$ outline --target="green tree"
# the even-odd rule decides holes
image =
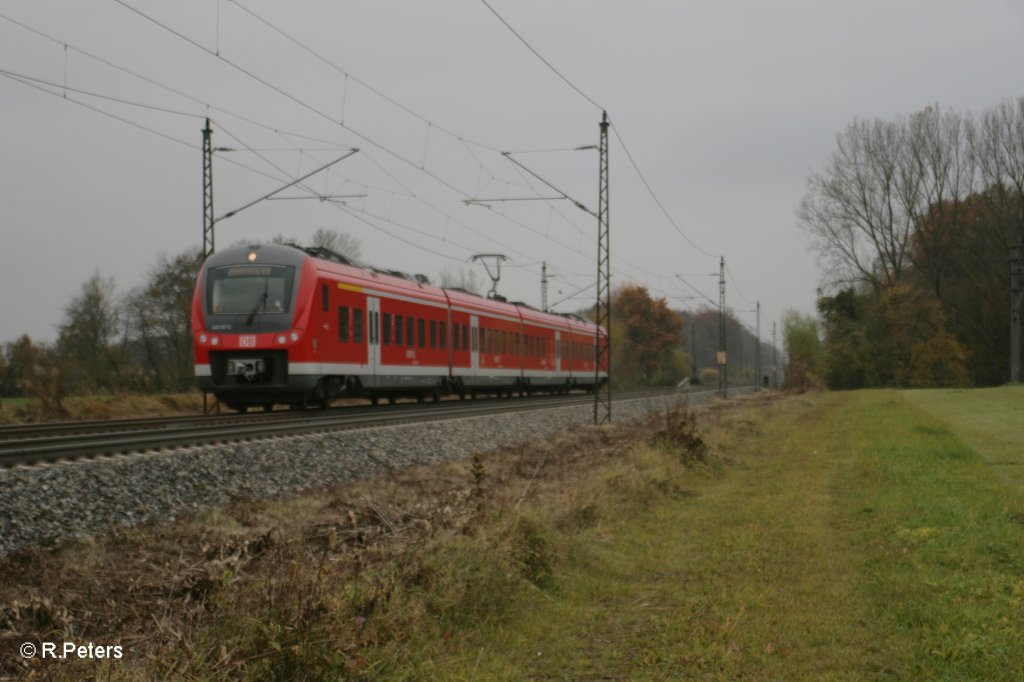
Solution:
[[[27,396],[37,398],[44,410],[56,415],[65,415],[62,401],[65,396],[65,388],[60,366],[53,348],[45,344],[35,344],[26,334],[15,341],[5,344],[2,363],[3,372],[0,376],[0,395],[13,396]]]
[[[126,308],[134,358],[147,380],[142,385],[160,390],[187,390],[194,382],[194,368],[191,326],[191,308],[196,279],[202,260],[201,250],[192,248],[169,258],[162,255],[150,273],[146,284],[132,292],[127,299]]]
[[[70,390],[114,389],[118,382],[118,374],[124,358],[124,349],[114,343],[119,332],[122,316],[115,294],[114,278],[103,278],[96,271],[82,286],[79,294],[75,296],[65,309],[64,320],[60,326],[56,349]]]
[[[784,344],[787,361],[785,368],[785,387],[800,390],[806,390],[818,387],[821,383],[822,350],[817,321],[813,317],[788,308],[783,315],[782,323],[784,338]]]

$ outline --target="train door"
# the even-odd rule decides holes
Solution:
[[[479,357],[480,353],[479,334],[479,321],[478,316],[472,315],[470,319],[471,331],[471,371],[470,375],[474,378],[478,376],[479,370]]]
[[[380,309],[380,298],[373,296],[367,296],[367,303],[368,316],[367,325],[368,352],[367,356],[368,370],[370,377],[369,385],[375,387],[379,384],[378,377],[381,367],[381,344]]]
[[[560,331],[556,330],[554,334],[555,356],[555,373],[558,374],[562,372],[562,359],[561,346]]]

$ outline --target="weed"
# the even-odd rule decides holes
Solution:
[[[554,551],[549,541],[546,537],[542,524],[535,519],[523,515],[516,523],[512,558],[524,578],[537,587],[550,586],[553,576],[553,567]]]
[[[697,463],[708,464],[710,459],[710,449],[698,430],[693,410],[685,406],[680,406],[673,409],[667,409],[665,413],[665,420],[663,428],[655,432],[650,443],[677,456],[680,462],[684,464],[692,464]]]

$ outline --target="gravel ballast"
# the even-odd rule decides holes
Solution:
[[[118,528],[148,522],[174,521],[175,517],[223,505],[240,498],[270,498],[382,474],[389,469],[461,459],[475,451],[484,452],[527,442],[593,422],[593,406],[561,408],[268,439],[257,441],[0,470],[0,556],[27,546],[104,533]],[[618,401],[614,405],[615,421],[631,420],[686,400],[685,393],[677,396]],[[691,394],[690,401],[709,398],[710,394]]]

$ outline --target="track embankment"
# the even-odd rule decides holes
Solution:
[[[592,406],[565,406],[563,402],[481,401],[455,413],[434,411],[361,411],[348,422],[344,416],[311,415],[290,426],[294,434],[274,436],[260,431],[282,428],[276,419],[261,428],[262,419],[245,425],[232,424],[225,435],[206,439],[241,441],[19,468],[0,469],[0,555],[31,544],[58,542],[67,538],[108,532],[142,523],[168,521],[241,498],[269,498],[317,487],[370,477],[415,464],[432,464],[541,438],[587,423],[592,419]],[[708,399],[712,393],[677,393],[615,401],[615,419],[629,420],[680,401]]]

